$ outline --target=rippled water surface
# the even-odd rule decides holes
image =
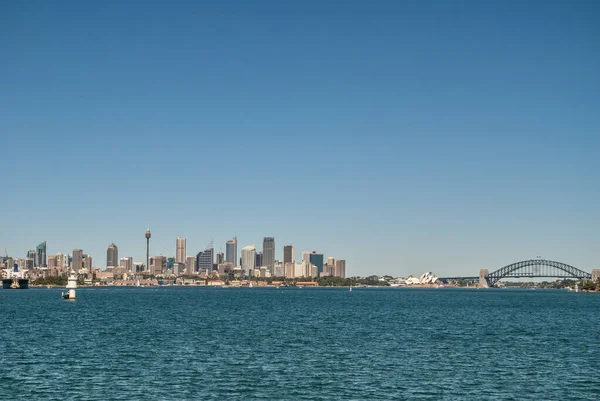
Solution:
[[[1,399],[78,399],[99,400],[170,399],[355,400],[392,399],[600,399],[600,294],[578,294],[559,291],[419,289],[348,289],[164,288],[121,288],[79,289],[77,302],[61,301],[60,289],[0,290],[0,307],[2,311],[0,369]]]

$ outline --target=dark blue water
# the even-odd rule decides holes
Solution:
[[[1,399],[50,399],[125,400],[142,399],[183,400],[187,399],[356,400],[421,398],[426,399],[600,399],[600,294],[578,294],[559,291],[412,289],[276,289],[138,288],[79,289],[77,302],[61,301],[59,289],[32,289],[25,291],[0,290],[0,307],[2,311],[0,369]]]

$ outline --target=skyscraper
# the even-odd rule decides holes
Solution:
[[[178,237],[176,241],[176,257],[175,259],[176,263],[185,263],[186,261],[186,238],[182,237]]]
[[[232,240],[228,240],[226,243],[226,256],[225,258],[226,262],[229,262],[236,266],[238,262],[237,259],[237,239],[235,236]]]
[[[302,254],[302,261],[308,263],[310,263],[310,259],[311,251],[303,251]]]
[[[256,259],[256,246],[254,244],[242,247],[242,269],[247,276],[251,274],[256,267],[255,263]]]
[[[151,258],[150,263],[151,265],[150,270],[150,274],[153,275],[157,275],[162,274],[165,269],[166,269],[166,257],[164,256],[154,256],[156,257]]]
[[[119,266],[118,249],[118,248],[113,242],[112,244],[108,246],[107,253],[107,257],[106,266],[109,267],[115,267]]]
[[[124,268],[125,268],[126,272],[133,273],[135,273],[133,266],[133,258],[131,257],[124,257],[120,259],[120,266]]]
[[[335,259],[332,257],[328,257],[327,262],[327,266],[326,273],[331,276],[335,275]]]
[[[35,259],[34,266],[37,267],[45,267],[47,266],[46,259],[46,242],[44,241],[37,246],[35,252]]]
[[[335,274],[337,277],[344,278],[346,277],[346,264],[344,259],[339,259],[335,262],[336,265],[335,270]]]
[[[316,253],[314,250],[310,255],[310,263],[316,266],[317,266],[317,273],[315,277],[320,277],[321,273],[323,272],[324,258],[323,254],[321,253]]]
[[[272,272],[274,271],[275,255],[275,241],[273,237],[265,237],[263,240],[263,265],[265,266]]]
[[[223,264],[225,260],[223,251],[216,254],[216,261],[217,265],[222,264]]]
[[[59,270],[63,270],[64,268],[68,267],[65,262],[69,258],[65,258],[66,255],[64,255],[60,252],[56,254],[56,266]]]
[[[83,251],[80,249],[74,249],[72,255],[72,260],[71,265],[72,269],[76,272],[78,272],[83,266]]]
[[[212,271],[214,258],[214,248],[210,248],[198,253],[196,259],[197,270],[199,274],[205,273],[209,273]]]
[[[285,245],[283,251],[283,264],[290,263],[294,263],[294,246],[292,245]]]
[[[92,264],[92,257],[89,255],[83,255],[83,265],[84,269],[88,272],[91,272],[92,270],[93,265]]]
[[[195,272],[195,268],[196,260],[194,256],[188,256],[186,260],[186,270],[187,274],[192,274]]]
[[[262,252],[258,252],[256,253],[255,262],[255,267],[258,268],[262,266],[263,266],[263,254]]]
[[[48,256],[48,269],[53,269],[57,267],[56,260],[56,256],[52,255]]]

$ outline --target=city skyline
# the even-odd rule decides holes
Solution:
[[[22,1],[0,12],[4,41],[0,123],[3,172],[1,251],[21,257],[46,239],[48,254],[82,248],[99,268],[106,265],[106,247],[113,241],[121,253],[145,262],[145,247],[140,231],[151,225],[150,254],[172,253],[176,237],[187,237],[188,256],[198,253],[214,237],[216,252],[237,234],[240,248],[273,235],[277,244],[294,243],[297,256],[305,249],[345,257],[349,274],[464,274],[541,256],[590,270],[600,262],[599,158],[600,146],[600,61],[599,6],[597,2],[494,3],[478,2],[457,3],[434,0],[432,4],[397,2],[331,2],[211,4],[185,1],[176,7],[158,2],[112,4],[62,2],[46,8]]]

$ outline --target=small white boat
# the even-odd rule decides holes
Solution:
[[[352,287],[350,287],[349,291],[352,292]]]

